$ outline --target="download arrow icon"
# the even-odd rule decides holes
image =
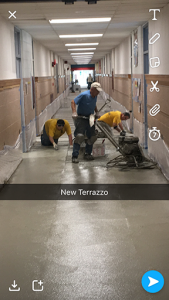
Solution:
[[[17,287],[17,284],[15,284],[15,280],[14,279],[14,284],[11,285],[15,288]]]
[[[20,291],[20,287],[16,289],[17,285],[15,279],[13,283],[13,284],[10,285],[14,288],[9,288],[9,291]]]

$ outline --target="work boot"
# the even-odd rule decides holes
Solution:
[[[79,163],[79,161],[77,157],[72,157],[72,163]]]
[[[85,153],[84,155],[84,159],[89,161],[94,160],[94,158],[91,154]]]

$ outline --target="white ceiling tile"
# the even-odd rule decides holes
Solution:
[[[0,15],[10,22],[31,34],[33,38],[37,40],[49,49],[55,52],[65,60],[73,61],[65,46],[66,43],[76,43],[99,42],[99,44],[94,52],[93,61],[96,61],[100,59],[114,48],[128,36],[132,30],[143,24],[151,18],[149,11],[149,8],[161,8],[168,3],[169,0],[102,0],[97,2],[97,4],[89,5],[85,1],[76,2],[72,5],[65,5],[64,2],[59,2],[23,3],[6,3],[0,4]],[[62,19],[67,18],[88,18],[91,17],[110,17],[113,19],[108,23],[73,24],[50,24],[48,20],[56,18]],[[71,34],[80,34],[91,33],[103,33],[103,37],[91,38],[86,38],[60,39],[58,35]],[[17,19],[8,19],[9,15],[9,9],[11,12],[16,10],[16,15]]]

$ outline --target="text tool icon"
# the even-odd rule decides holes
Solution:
[[[15,10],[12,14],[9,10],[8,12],[10,13],[9,19],[12,17],[16,19],[15,13],[17,12]]]
[[[37,292],[43,291],[43,282],[40,280],[41,281],[35,280],[33,281],[32,282],[32,290],[35,291],[39,291]]]
[[[152,270],[145,273],[142,278],[142,285],[145,290],[150,293],[156,293],[160,291],[163,288],[164,284],[164,279],[162,275],[162,274],[157,271]]]
[[[159,104],[155,104],[151,109],[149,112],[151,116],[153,116],[157,115],[160,111],[160,105]]]
[[[152,141],[156,141],[159,140],[160,136],[161,136],[160,132],[161,131],[156,128],[158,127],[154,127],[150,130],[149,131],[149,137]]]
[[[154,11],[154,18],[151,20],[157,20],[156,17],[156,11],[160,12],[160,9],[149,9],[149,12]]]
[[[16,292],[20,291],[20,287],[17,288],[17,283],[16,285],[15,279],[12,285],[11,283],[12,288],[9,288],[9,291],[18,291]]]
[[[160,66],[160,61],[159,57],[152,57],[154,58],[150,58],[150,65],[152,68],[156,68]]]
[[[160,38],[160,34],[158,33],[157,33],[149,40],[149,44],[153,44]]]
[[[151,81],[151,82],[153,86],[154,87],[150,88],[150,92],[153,92],[155,90],[157,92],[161,91],[160,90],[160,89],[156,87],[158,83],[158,81],[156,81],[155,85],[153,81]]]

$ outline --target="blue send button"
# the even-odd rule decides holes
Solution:
[[[162,275],[162,274],[157,271],[153,270],[152,270],[145,273],[142,278],[142,285],[145,290],[150,293],[156,293],[160,291],[163,288],[164,284],[164,279]]]

